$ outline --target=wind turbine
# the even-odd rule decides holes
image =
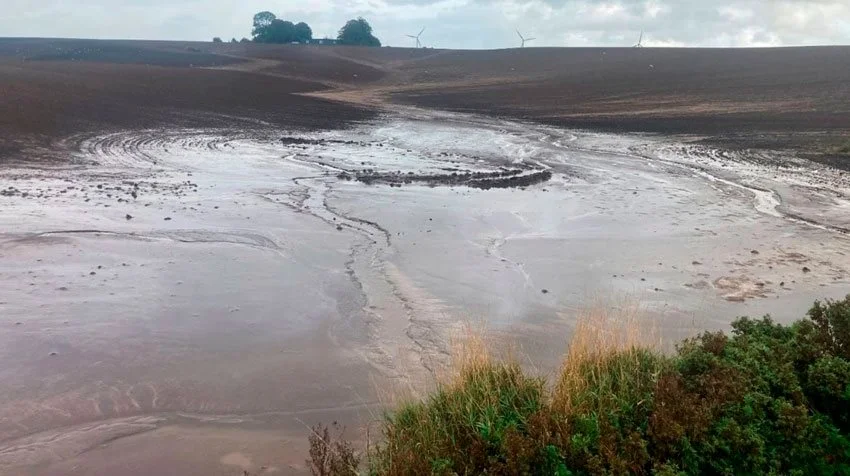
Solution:
[[[532,41],[536,39],[534,38],[526,38],[518,31],[520,30],[516,30],[516,31],[522,42],[521,44],[521,48],[524,48],[526,42]]]
[[[420,48],[423,46],[422,45],[420,41],[420,37],[424,32],[426,28],[424,28],[416,35],[405,35],[409,37],[416,40],[416,48]]]
[[[643,35],[644,33],[642,29],[641,31],[639,41],[632,47],[637,48],[641,48],[643,47],[642,42]]]

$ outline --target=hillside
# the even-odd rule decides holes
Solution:
[[[2,106],[9,112],[0,121],[0,138],[11,134],[50,135],[101,126],[145,127],[174,120],[171,113],[178,111],[181,122],[200,125],[227,122],[221,114],[260,118],[274,124],[301,127],[333,127],[369,117],[369,111],[396,103],[523,119],[567,127],[709,136],[712,141],[732,147],[792,148],[844,167],[847,159],[838,152],[850,128],[850,47],[823,47],[764,49],[545,48],[469,51],[394,48],[314,47],[275,45],[127,41],[0,39]],[[315,101],[315,96],[360,103],[354,108]],[[312,100],[299,93],[314,92]]]

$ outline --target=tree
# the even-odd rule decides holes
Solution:
[[[303,22],[299,22],[294,26],[295,32],[296,41],[307,44],[306,43],[312,40],[312,30],[309,25]]]
[[[262,42],[269,43],[285,44],[296,41],[295,26],[292,22],[276,19],[268,27],[263,30]]]
[[[267,30],[277,18],[274,14],[268,11],[262,11],[254,15],[253,20],[253,25],[252,34],[254,41],[261,42],[265,42],[264,39],[267,35]]]
[[[221,43],[223,42],[221,38],[219,37],[214,37],[213,40],[214,43]]]
[[[253,29],[252,31],[253,41],[260,43],[276,43],[283,44],[296,42],[305,43],[312,39],[312,30],[308,24],[300,22],[296,25],[289,21],[279,19],[271,12],[266,11],[255,14],[253,20]]]
[[[355,45],[380,47],[382,42],[372,34],[372,28],[364,18],[360,17],[355,20],[349,20],[340,30],[338,36],[339,43],[345,45]]]
[[[264,11],[258,13],[254,15],[253,20],[253,26],[255,30],[269,26],[277,17],[272,13],[268,11]]]
[[[232,37],[231,41],[230,42],[231,44],[235,44],[238,43],[238,42],[235,37]]]

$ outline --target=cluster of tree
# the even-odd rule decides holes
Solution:
[[[350,45],[380,47],[381,43],[379,39],[373,35],[371,26],[364,18],[360,17],[349,21],[339,30],[338,39],[339,44]]]
[[[313,39],[313,32],[309,25],[303,22],[295,23],[279,19],[272,13],[268,11],[262,11],[253,16],[253,27],[252,34],[254,42],[283,44],[294,43],[307,43]],[[372,34],[372,28],[366,20],[361,17],[348,21],[339,31],[337,39],[339,44],[348,45],[370,46],[381,47],[381,41]]]
[[[303,22],[295,23],[279,19],[272,13],[266,11],[256,13],[253,18],[253,26],[252,35],[255,42],[262,43],[308,43],[312,38],[312,30],[309,25]]]
[[[251,41],[246,38],[243,37],[241,40],[237,40],[235,37],[230,40],[231,45],[232,44],[243,43],[248,43]],[[223,40],[219,37],[214,37],[213,39],[213,43],[223,43]]]

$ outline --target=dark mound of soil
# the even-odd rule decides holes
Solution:
[[[475,172],[467,171],[448,174],[418,174],[411,172],[404,174],[400,172],[380,172],[369,170],[358,172],[352,175],[346,172],[339,174],[338,178],[345,180],[354,179],[363,183],[370,184],[380,183],[392,186],[399,186],[416,183],[432,186],[465,186],[480,189],[525,187],[550,180],[552,176],[551,172],[547,170],[529,172],[519,169],[509,169],[492,172]]]

